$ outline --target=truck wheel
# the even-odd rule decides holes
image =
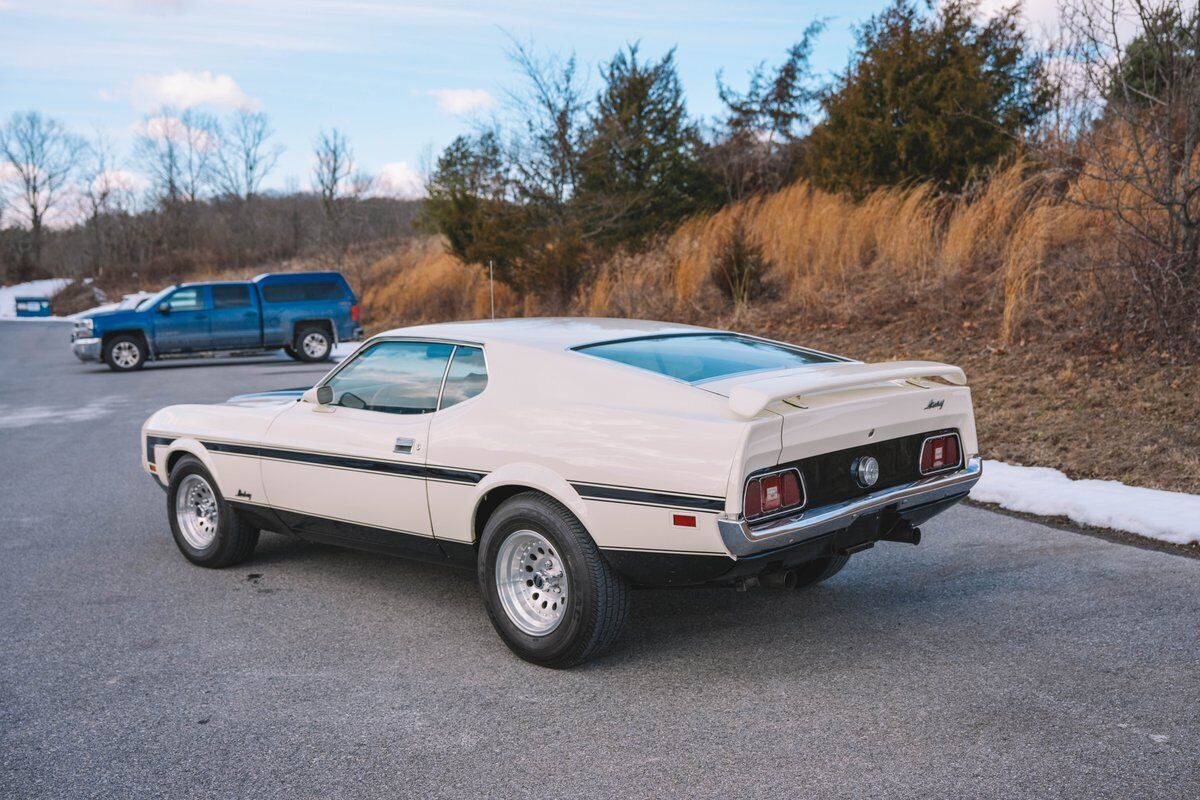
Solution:
[[[105,345],[103,354],[105,363],[114,371],[133,371],[141,368],[145,364],[146,349],[143,340],[136,336],[130,335],[120,335],[114,337]]]
[[[296,357],[303,362],[317,362],[326,360],[330,357],[332,350],[332,341],[328,331],[320,327],[307,327],[301,329],[297,332],[293,347],[296,352]]]
[[[220,494],[216,483],[200,461],[190,456],[185,456],[171,472],[167,497],[168,513],[173,537],[179,549],[188,560],[197,565],[213,568],[222,568],[242,562],[253,553],[259,539],[259,530],[245,522]]]
[[[819,583],[832,577],[842,570],[850,559],[850,555],[837,555],[814,560],[803,564],[795,570],[797,577],[797,582],[794,588],[799,589]]]
[[[629,611],[629,590],[623,579],[610,567],[583,526],[565,507],[541,495],[525,492],[506,501],[489,519],[482,536],[477,558],[478,578],[489,617],[505,644],[520,658],[542,666],[562,669],[592,658],[614,642],[625,624]]]

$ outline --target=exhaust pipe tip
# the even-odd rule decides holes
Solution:
[[[761,584],[765,586],[781,587],[789,590],[796,588],[798,581],[798,575],[795,570],[790,569],[777,572],[773,572],[762,575],[760,579]]]
[[[916,526],[913,526],[906,522],[901,522],[894,526],[882,539],[888,541],[911,544],[915,546],[920,544],[922,536],[920,528]]]

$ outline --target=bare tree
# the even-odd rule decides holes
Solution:
[[[1118,233],[1114,250],[1118,266],[1127,270],[1149,301],[1160,332],[1167,339],[1200,345],[1200,19],[1195,4],[1176,0],[1067,0],[1064,10],[1071,41],[1071,54],[1080,71],[1078,96],[1092,105],[1092,125],[1085,129],[1079,147],[1070,154],[1081,167],[1081,201],[1116,220]]]
[[[141,125],[135,144],[135,156],[155,187],[156,199],[166,207],[183,202],[195,202],[202,197],[212,183],[218,154],[219,127],[215,118],[208,114],[190,109],[178,114],[169,109],[162,109],[158,114],[147,117]]]
[[[348,234],[346,222],[348,199],[353,196],[355,189],[355,168],[353,151],[346,136],[335,128],[328,131],[320,131],[314,150],[316,161],[313,174],[314,185],[320,196],[326,225],[327,239],[332,246],[338,265],[342,264],[348,245]]]
[[[24,259],[23,272],[30,273],[40,269],[46,218],[61,202],[76,171],[84,148],[83,140],[71,133],[59,122],[34,111],[15,113],[0,130],[0,152],[11,173],[15,197],[11,202],[13,215],[30,228],[29,246]]]
[[[281,144],[271,142],[274,132],[265,113],[239,109],[233,113],[221,131],[220,144],[216,161],[216,182],[219,193],[248,200],[260,192],[263,181],[274,168],[284,148]]]
[[[105,267],[111,262],[112,241],[119,226],[115,218],[132,213],[135,202],[135,189],[131,176],[120,168],[115,146],[103,132],[98,130],[87,145],[80,175],[81,216],[86,220],[87,244],[87,261],[94,276],[104,275]]]

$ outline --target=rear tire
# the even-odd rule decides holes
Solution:
[[[146,358],[146,344],[139,336],[124,334],[113,337],[105,344],[103,352],[105,362],[112,370],[120,372],[138,370],[144,365]]]
[[[842,570],[850,559],[850,555],[836,555],[814,560],[801,565],[795,569],[797,582],[794,588],[799,589],[819,583],[832,577]]]
[[[182,554],[192,563],[209,568],[224,568],[243,561],[251,556],[259,540],[259,529],[245,522],[236,511],[221,495],[215,481],[199,460],[191,456],[184,456],[171,472],[167,498],[168,514],[173,537]]]
[[[292,347],[300,361],[311,363],[328,360],[332,353],[332,338],[326,328],[315,326],[308,326],[297,331]]]
[[[629,616],[629,590],[626,582],[610,567],[582,524],[565,507],[542,494],[524,493],[505,501],[490,518],[481,537],[477,560],[478,579],[489,617],[503,641],[518,657],[535,664],[553,668],[571,667],[599,654],[616,640]]]

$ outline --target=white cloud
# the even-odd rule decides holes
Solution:
[[[132,100],[135,106],[143,110],[151,110],[163,107],[189,108],[201,105],[208,105],[223,109],[248,108],[253,110],[262,106],[258,100],[247,95],[228,74],[215,74],[207,70],[199,72],[180,71],[156,76],[140,76],[133,81]]]
[[[136,135],[158,140],[172,139],[178,142],[190,141],[195,148],[204,150],[215,146],[219,143],[207,132],[198,128],[189,127],[184,121],[176,117],[168,116],[155,116],[136,123],[133,127],[133,131]]]
[[[489,92],[483,89],[435,89],[429,90],[428,94],[437,98],[438,106],[442,111],[455,115],[463,115],[479,110],[490,108],[496,105],[496,100]]]
[[[417,170],[411,167],[404,161],[385,164],[380,170],[376,180],[376,191],[382,195],[404,199],[412,199],[424,196],[425,192],[423,179]]]

